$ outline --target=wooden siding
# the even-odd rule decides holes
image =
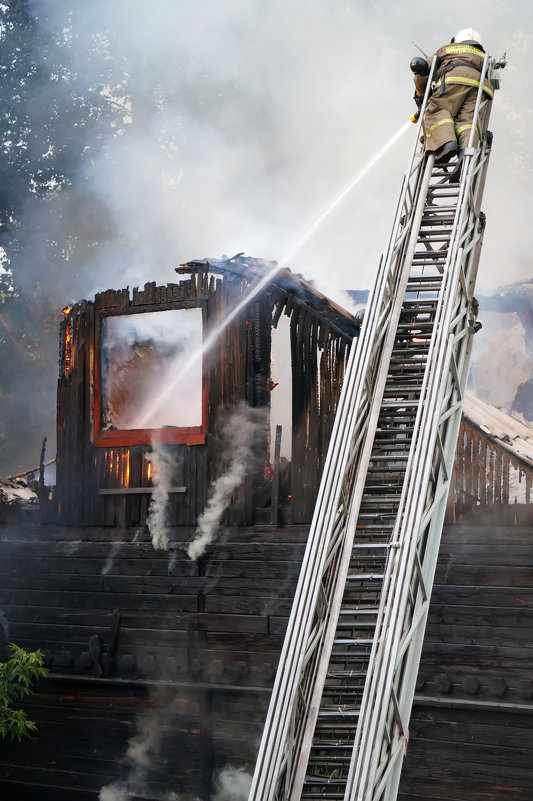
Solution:
[[[290,318],[291,332],[287,347],[291,352],[292,376],[292,478],[290,519],[297,524],[310,522],[335,414],[352,336],[339,329],[336,319],[323,319],[316,310],[280,287],[273,286],[252,301],[216,338],[216,343],[203,355],[205,432],[193,435],[177,431],[184,444],[169,444],[177,464],[173,485],[185,487],[185,492],[171,495],[168,510],[170,525],[194,526],[205,506],[209,485],[226,467],[225,455],[220,451],[220,427],[225,414],[243,402],[254,408],[270,409],[271,359],[271,331],[283,313]],[[126,443],[129,431],[113,431],[108,443],[99,430],[99,332],[103,317],[192,307],[195,303],[204,307],[205,336],[242,300],[249,283],[230,273],[216,279],[203,269],[177,284],[159,287],[154,283],[145,284],[144,290],[110,290],[96,295],[94,303],[84,301],[65,311],[61,326],[57,421],[57,484],[55,492],[57,523],[125,528],[146,523],[151,482],[147,472],[152,432],[131,432],[131,443]],[[245,526],[255,522],[256,506],[264,505],[264,475],[260,474],[270,460],[267,425],[262,443],[258,448],[260,466],[247,477],[244,485],[235,492],[228,520]],[[161,429],[166,438],[172,437],[172,429]],[[130,491],[112,494],[112,489]]]
[[[227,764],[253,766],[307,535],[306,527],[235,529],[209,548],[201,562],[190,562],[183,549],[193,529],[176,528],[170,552],[155,551],[136,529],[115,533],[111,543],[108,529],[52,526],[5,526],[0,529],[0,607],[4,629],[3,656],[9,640],[29,649],[42,648],[52,676],[24,706],[41,730],[33,741],[21,744],[4,744],[0,758],[0,798],[52,801],[96,799],[101,786],[129,777],[131,765],[126,757],[129,739],[153,724],[161,734],[161,752],[149,777],[150,791],[138,797],[155,798],[158,792],[186,792],[210,798],[212,773]]]
[[[290,340],[292,383],[292,441],[290,518],[293,523],[304,524],[311,521],[339,398],[351,343],[349,338],[341,335],[335,327],[279,289],[273,289],[271,293],[274,307],[274,325],[283,311],[290,319]]]
[[[104,784],[130,776],[126,753],[129,739],[154,719],[162,731],[161,758],[147,780],[151,790],[137,797],[152,799],[160,792],[188,790],[207,800],[211,791],[211,772],[231,763],[252,770],[306,539],[306,527],[232,529],[211,546],[202,561],[191,564],[182,549],[191,530],[175,529],[171,552],[156,552],[132,530],[114,533],[115,542],[109,543],[109,530],[7,525],[1,528],[0,599],[6,638],[29,648],[42,647],[54,675],[26,706],[41,728],[33,742],[3,746],[0,762],[0,792],[11,800],[93,801]],[[531,798],[533,779],[533,741],[529,719],[533,710],[532,660],[533,624],[533,542],[530,528],[445,526],[413,712],[410,743],[401,786],[400,801],[502,801]]]
[[[417,684],[417,691],[410,728],[410,741],[402,778],[399,801],[477,801],[517,799],[525,801],[533,797],[533,552],[533,529],[525,528],[486,526],[446,526],[443,537]]]
[[[95,389],[101,316],[189,308],[193,302],[206,307],[206,336],[240,299],[247,286],[246,282],[231,276],[217,280],[204,271],[192,275],[185,281],[160,287],[153,283],[146,284],[143,290],[134,289],[131,298],[128,290],[110,290],[96,295],[94,303],[80,302],[66,313],[61,327],[57,427],[57,483],[55,495],[59,522],[71,525],[87,525],[125,527],[146,523],[150,494],[101,495],[99,490],[147,488],[152,485],[145,471],[151,448],[149,444],[95,447],[95,418],[99,407]],[[204,444],[169,446],[174,454],[176,466],[175,486],[185,486],[185,493],[171,495],[168,508],[170,525],[194,525],[205,506],[208,486],[224,465],[217,453],[220,416],[242,401],[252,406],[268,405],[269,363],[264,360],[269,353],[270,309],[251,304],[220,335],[216,345],[204,358],[207,430]],[[237,513],[244,524],[252,522],[253,488],[247,487],[252,499],[245,505],[241,495],[237,499]],[[261,357],[254,346],[259,340],[262,344]]]
[[[524,525],[533,522],[533,499],[531,490],[533,481],[533,467],[525,460],[505,449],[498,440],[486,435],[478,428],[463,420],[461,424],[455,458],[454,471],[448,501],[447,514],[450,521],[469,524],[485,522],[495,518],[500,522],[505,522]]]

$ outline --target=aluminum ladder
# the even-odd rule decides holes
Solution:
[[[492,138],[487,128],[490,110],[481,82],[470,141],[453,184],[447,168],[440,168],[415,145],[397,206],[391,237],[366,310],[360,337],[350,356],[304,558],[257,759],[249,801],[293,801],[319,799],[355,801],[392,801],[396,798],[402,761],[408,742],[408,726],[459,427],[476,311],[473,294],[485,222],[480,209]],[[499,87],[495,71],[501,65],[486,57],[482,71]],[[479,145],[473,147],[475,126],[480,133]]]

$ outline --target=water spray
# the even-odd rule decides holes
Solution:
[[[290,259],[302,248],[337,207],[373,167],[411,126],[410,120],[405,123],[401,127],[350,180],[308,223],[301,234],[286,251],[280,262],[276,264],[259,280],[250,286],[242,299],[210,332],[204,340],[201,347],[191,355],[154,403],[141,416],[138,427],[143,428],[150,417],[165,401],[170,394],[175,390],[179,383],[200,358],[214,345],[220,335],[254,297],[270,284],[277,273],[286,266]]]

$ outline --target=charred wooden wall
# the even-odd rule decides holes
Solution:
[[[183,550],[191,529],[176,527],[170,552],[156,551],[132,529],[109,538],[109,530],[52,526],[5,527],[0,528],[1,559],[0,604],[4,637],[2,659],[8,640],[29,649],[42,648],[52,676],[25,706],[39,727],[39,735],[30,743],[3,745],[0,761],[0,797],[49,801],[96,799],[102,785],[132,776],[126,755],[129,739],[155,728],[161,742],[146,780],[149,788],[138,796],[151,799],[173,791],[207,799],[211,794],[212,772],[228,764],[253,765],[307,535],[306,528],[267,529],[238,527],[221,542],[210,547],[201,562],[191,562]]]
[[[512,798],[525,801],[533,797],[533,678],[531,668],[533,657],[533,534],[531,527],[499,526],[490,523],[484,526],[447,526],[444,531],[424,644],[410,729],[410,741],[403,773],[399,798],[403,801],[481,801]]]
[[[81,302],[65,313],[61,328],[57,420],[57,478],[56,497],[59,522],[70,525],[130,526],[145,523],[150,495],[144,492],[152,483],[146,471],[151,448],[149,444],[118,445],[110,441],[108,446],[95,447],[95,376],[101,318],[107,315],[160,311],[206,304],[206,336],[219,320],[223,319],[241,298],[247,282],[232,276],[216,279],[204,270],[179,283],[158,287],[154,283],[146,284],[143,291],[133,290],[131,298],[128,290],[111,290],[96,295],[94,303]],[[270,310],[267,303],[251,305],[221,332],[214,346],[205,354],[203,365],[206,390],[207,424],[204,443],[170,445],[176,464],[175,485],[185,487],[185,493],[171,495],[168,510],[170,525],[193,525],[204,508],[209,483],[225,466],[217,445],[220,417],[243,401],[254,407],[268,404],[267,384],[270,373]],[[250,485],[239,493],[234,507],[235,514],[242,523],[251,522],[254,488]],[[131,490],[128,494],[113,494],[113,490]]]
[[[208,488],[214,477],[224,471],[228,455],[220,445],[220,425],[225,415],[242,401],[255,408],[270,409],[270,382],[271,332],[283,313],[290,318],[290,343],[292,371],[292,495],[290,519],[298,523],[310,522],[352,337],[285,289],[273,286],[247,305],[241,314],[220,332],[213,347],[206,352],[203,365],[206,397],[206,429],[203,443],[169,445],[176,459],[174,485],[185,487],[185,492],[170,496],[168,511],[170,525],[194,525],[205,506]],[[151,444],[127,443],[127,435],[108,443],[94,442],[98,431],[97,373],[101,321],[105,316],[178,309],[202,304],[205,308],[205,337],[241,300],[248,284],[243,278],[227,274],[217,280],[204,269],[177,284],[161,287],[147,283],[142,291],[111,290],[96,295],[94,303],[83,301],[65,312],[61,328],[57,420],[57,486],[55,496],[60,524],[123,527],[146,523],[152,481],[147,471]],[[252,523],[264,476],[259,475],[269,458],[267,422],[260,466],[249,474],[243,487],[235,493],[230,519],[244,525]]]
[[[301,526],[283,529],[237,528],[209,549],[201,563],[191,563],[183,552],[185,529],[177,529],[170,553],[157,552],[129,531],[110,543],[108,529],[77,530],[71,527],[2,527],[0,600],[5,638],[29,648],[42,647],[53,676],[26,706],[41,728],[33,742],[3,746],[0,761],[0,793],[11,800],[93,801],[103,785],[132,776],[126,754],[129,740],[153,724],[160,733],[159,753],[140,797],[150,799],[170,790],[195,792],[202,800],[211,794],[211,773],[229,763],[252,770],[305,544],[307,530]],[[533,545],[531,528],[445,526],[417,687],[408,753],[400,790],[401,801],[507,801],[511,789],[513,799],[531,799],[533,790],[532,685],[533,599]]]
[[[275,326],[283,312],[290,318],[290,337],[292,388],[292,426],[291,491],[290,518],[293,523],[303,524],[311,522],[315,503],[332,429],[352,340],[328,321],[280,290],[271,289],[273,304],[273,322]]]
[[[463,420],[460,427],[451,486],[448,498],[447,519],[451,522],[471,524],[492,520],[523,525],[533,523],[533,499],[531,491],[533,480],[533,467],[527,462],[500,445],[498,440],[487,436],[482,431]]]

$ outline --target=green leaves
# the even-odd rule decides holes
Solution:
[[[20,741],[23,736],[29,736],[37,730],[35,723],[27,718],[26,712],[12,707],[13,702],[31,694],[33,684],[40,679],[48,676],[48,671],[43,665],[43,656],[40,650],[29,652],[12,643],[10,649],[12,656],[5,662],[0,662],[0,737]]]

